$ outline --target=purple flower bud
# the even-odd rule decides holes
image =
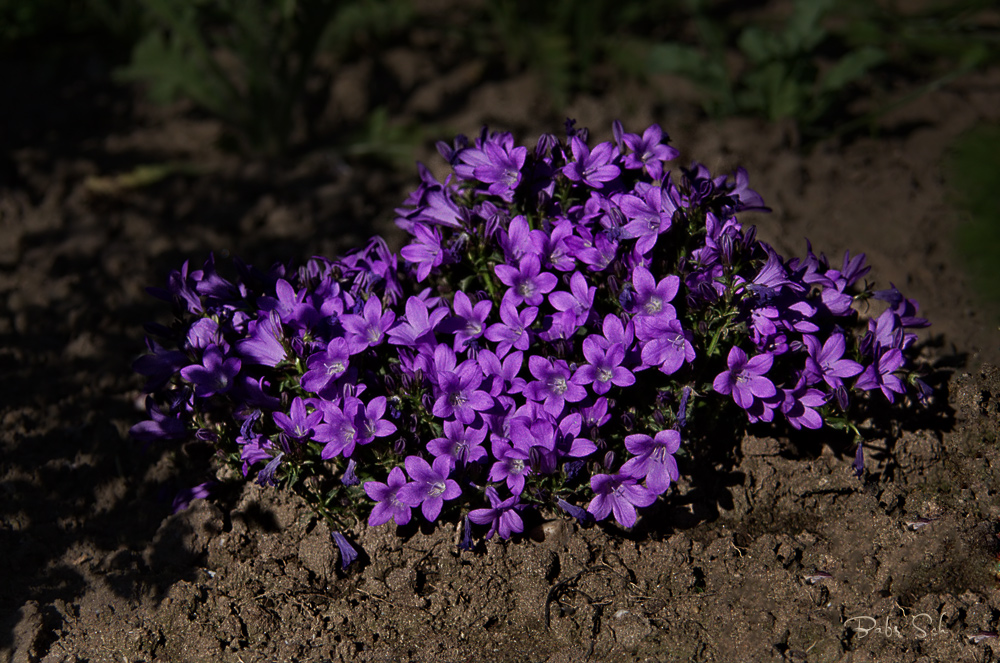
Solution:
[[[834,392],[835,399],[840,409],[846,411],[849,406],[849,397],[848,392],[845,386],[842,383]]]
[[[359,554],[353,546],[348,541],[341,532],[335,531],[330,534],[336,544],[340,552],[341,558],[341,569],[346,570],[348,566],[358,558]]]
[[[543,459],[541,447],[533,446],[529,449],[528,459],[530,467],[534,469],[539,467],[541,464]]]
[[[604,468],[609,470],[613,468],[616,458],[616,453],[612,450],[608,450],[603,459],[603,464]]]
[[[356,462],[352,459],[350,459],[346,468],[341,478],[341,483],[345,486],[352,486],[357,485],[360,481],[356,473]]]
[[[745,251],[750,251],[756,241],[757,230],[756,226],[751,226],[745,230],[743,236],[743,246]]]
[[[471,551],[473,547],[471,528],[471,522],[467,513],[463,520],[463,533],[462,538],[458,546],[460,551]]]
[[[627,432],[631,432],[634,427],[634,419],[630,413],[626,412],[621,415],[621,421],[623,426]]]
[[[680,428],[684,428],[686,425],[687,408],[688,402],[691,392],[691,387],[685,387],[682,391],[677,414],[677,423]]]
[[[571,504],[561,498],[557,498],[556,502],[557,506],[577,520],[582,524],[586,524],[592,522],[594,519],[593,515],[584,508]]]
[[[207,442],[214,442],[218,441],[218,434],[214,431],[207,429],[202,428],[197,430],[195,434],[196,439]]]
[[[666,420],[665,416],[661,410],[655,410],[653,416],[654,422],[656,423],[657,427],[662,428],[665,426]]]
[[[386,391],[391,393],[397,391],[397,382],[394,376],[387,374],[383,377],[383,381]]]
[[[567,461],[563,466],[563,471],[568,481],[574,479],[585,466],[587,461],[579,460]]]
[[[406,451],[407,446],[405,438],[401,437],[394,442],[393,448],[394,452],[399,455],[404,455]]]
[[[864,472],[864,461],[863,446],[860,440],[857,446],[854,463],[852,465],[856,477],[863,478]]]

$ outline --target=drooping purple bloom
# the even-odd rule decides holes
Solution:
[[[274,367],[286,359],[286,351],[282,342],[283,334],[280,321],[276,313],[271,313],[255,321],[251,321],[248,326],[248,338],[236,344],[240,353],[252,363]]]
[[[502,539],[509,539],[512,534],[523,532],[523,522],[517,511],[528,506],[520,503],[520,495],[515,495],[505,500],[501,500],[495,489],[491,486],[486,489],[486,495],[492,507],[469,511],[468,518],[479,525],[491,525],[485,539],[489,539],[498,531]]]
[[[712,385],[715,391],[724,395],[732,394],[737,405],[746,410],[750,410],[755,400],[774,396],[777,392],[774,384],[764,376],[772,366],[773,358],[770,354],[762,353],[749,359],[743,350],[734,346],[730,351],[727,359],[728,369],[717,375]]]
[[[132,426],[129,433],[132,438],[141,442],[147,442],[182,439],[187,436],[187,426],[180,417],[181,413],[177,411],[173,412],[164,412],[156,404],[151,396],[146,398],[146,406],[147,414],[150,418]]]
[[[630,475],[621,473],[613,475],[597,474],[591,477],[590,484],[595,496],[586,508],[598,520],[602,520],[612,513],[619,524],[625,527],[631,527],[635,524],[637,517],[635,508],[649,506],[656,500],[657,495],[645,487],[637,484],[635,478]]]
[[[394,467],[389,474],[386,483],[375,481],[368,481],[363,484],[363,488],[368,497],[376,502],[369,516],[368,525],[374,527],[385,523],[392,519],[397,525],[402,526],[410,522],[412,513],[410,507],[402,503],[398,498],[398,492],[407,482],[406,475],[400,467]]]
[[[631,476],[638,480],[646,478],[646,487],[656,495],[664,493],[669,487],[672,481],[676,482],[679,478],[679,470],[673,455],[679,449],[681,440],[679,432],[672,430],[662,430],[653,437],[645,434],[633,434],[625,438],[626,450],[635,455],[621,467],[621,474]]]
[[[259,470],[256,481],[260,486],[269,486],[273,487],[277,485],[277,479],[276,474],[284,456],[284,452],[280,452],[270,460],[263,469]]]
[[[223,358],[222,350],[216,345],[210,345],[202,356],[200,364],[193,364],[181,370],[181,377],[194,385],[194,395],[200,398],[208,398],[217,394],[224,394],[232,388],[233,380],[240,371],[240,360],[235,357]]]
[[[590,512],[583,508],[572,504],[561,498],[557,498],[556,502],[557,506],[574,518],[582,524],[593,522],[594,517]]]
[[[432,465],[419,456],[407,456],[404,462],[406,470],[412,481],[398,489],[397,496],[400,502],[411,507],[421,506],[421,512],[428,521],[433,522],[439,515],[445,500],[451,500],[460,496],[462,491],[457,482],[448,478],[451,471],[451,460],[443,456],[435,459]]]

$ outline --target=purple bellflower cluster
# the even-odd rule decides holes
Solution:
[[[420,166],[421,183],[397,211],[397,223],[411,238],[397,254],[377,237],[364,248],[335,259],[314,258],[298,268],[277,266],[265,272],[235,262],[238,279],[223,279],[211,258],[198,271],[185,264],[156,295],[174,304],[177,320],[171,328],[150,326],[149,352],[134,365],[147,379],[148,419],[132,428],[134,438],[144,441],[208,440],[238,465],[243,475],[264,485],[292,487],[335,524],[344,551],[345,516],[365,517],[371,526],[447,519],[505,539],[524,530],[524,509],[555,506],[582,521],[610,517],[627,528],[681,477],[678,463],[720,418],[739,423],[784,423],[796,429],[849,428],[851,407],[925,392],[910,359],[916,328],[928,324],[895,287],[877,292],[859,282],[869,270],[862,255],[846,255],[838,266],[808,250],[806,258],[786,260],[735,217],[740,211],[766,209],[741,168],[733,177],[712,176],[704,166],[668,169],[677,154],[658,125],[632,135],[615,122],[612,141],[590,146],[587,132],[567,123],[567,138],[543,135],[533,149],[516,145],[510,133],[488,133],[438,146],[453,172],[441,182]]]

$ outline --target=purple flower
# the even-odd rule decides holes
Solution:
[[[407,482],[406,476],[401,468],[395,467],[390,471],[386,483],[375,481],[368,481],[363,484],[363,488],[368,497],[378,503],[373,508],[368,520],[368,526],[378,526],[393,519],[398,526],[406,525],[411,520],[411,508],[400,501],[397,496],[398,492]]]
[[[625,447],[635,456],[627,461],[621,468],[621,474],[631,476],[637,479],[646,478],[646,487],[656,495],[664,493],[669,487],[672,481],[676,482],[679,478],[679,470],[673,455],[679,449],[681,440],[679,432],[672,430],[665,430],[657,433],[655,437],[643,434],[635,434],[625,437]]]
[[[544,301],[544,296],[553,290],[558,283],[558,279],[555,275],[548,272],[542,272],[539,257],[533,254],[528,254],[521,259],[519,269],[503,264],[497,265],[494,269],[497,278],[509,288],[506,298],[510,297],[513,304],[518,305],[523,302],[531,306],[537,306]]]
[[[655,316],[663,316],[668,319],[676,318],[676,312],[673,306],[669,304],[678,292],[680,281],[679,277],[671,274],[656,282],[650,271],[642,265],[636,267],[633,273],[632,283],[635,290],[635,297],[633,308],[636,315]]]
[[[669,138],[656,123],[645,129],[641,137],[636,134],[627,133],[623,134],[623,143],[633,151],[626,156],[624,163],[625,168],[630,169],[644,168],[648,175],[654,180],[661,180],[663,173],[663,162],[672,160],[678,156],[678,150],[662,143]]]
[[[744,351],[734,346],[728,354],[728,369],[717,375],[712,385],[715,391],[724,395],[732,394],[736,403],[745,410],[750,410],[755,400],[771,397],[776,394],[776,389],[771,380],[763,377],[770,369],[774,360],[770,354],[764,353],[749,359]]]
[[[523,529],[523,522],[517,512],[527,506],[520,503],[520,495],[515,495],[505,500],[500,499],[495,489],[491,486],[487,488],[485,492],[491,504],[490,508],[472,510],[468,515],[471,521],[481,525],[489,524],[490,528],[485,538],[490,539],[495,533],[499,532],[501,538],[508,540],[513,533],[521,533]]]
[[[300,385],[307,391],[326,397],[330,394],[320,394],[325,390],[333,385],[335,381],[345,373],[349,365],[349,348],[346,340],[341,337],[336,337],[330,341],[325,350],[315,353],[309,357],[307,364],[308,370],[301,378]]]
[[[486,158],[485,162],[475,166],[473,173],[474,177],[482,182],[491,184],[488,190],[490,194],[499,196],[508,202],[512,200],[514,191],[522,179],[521,169],[524,165],[527,155],[527,148],[522,146],[511,149],[507,146],[491,142],[485,144],[482,149]],[[473,150],[468,150],[462,154],[462,159]]]
[[[635,524],[637,516],[635,507],[643,507],[651,505],[656,499],[656,495],[645,487],[637,485],[635,477],[622,473],[613,475],[598,474],[591,477],[590,484],[595,496],[588,505],[587,510],[598,520],[604,520],[612,511],[618,523],[625,527],[630,527]]]
[[[868,366],[858,378],[855,384],[855,388],[867,391],[879,388],[890,403],[894,402],[894,393],[904,394],[905,390],[901,380],[892,372],[902,367],[904,360],[901,350],[897,348],[891,348],[880,355],[874,364]]]
[[[663,374],[670,375],[679,370],[685,362],[692,363],[697,355],[692,342],[692,333],[683,329],[680,321],[675,319],[667,320],[662,316],[653,317],[639,316],[636,320],[635,328],[637,336],[646,342],[642,348],[641,355],[643,367],[658,367]]]
[[[625,349],[619,342],[606,347],[602,348],[597,336],[591,336],[586,338],[583,343],[583,355],[589,363],[580,367],[572,377],[572,382],[581,385],[591,384],[595,394],[606,394],[613,384],[622,387],[629,386],[635,383],[635,377],[632,372],[621,365],[625,357]]]
[[[424,281],[433,269],[441,265],[444,259],[444,252],[441,245],[442,240],[440,228],[436,226],[431,226],[421,223],[415,223],[411,230],[416,238],[400,250],[402,257],[417,266],[416,277],[418,283]]]
[[[557,416],[562,412],[565,402],[576,403],[586,398],[586,389],[572,381],[569,367],[565,360],[558,359],[554,361],[533,354],[529,359],[529,370],[536,380],[528,383],[525,389],[525,395],[531,400],[539,402],[544,401],[543,409],[553,416]]]
[[[557,506],[574,518],[582,524],[585,524],[593,521],[594,517],[590,512],[583,508],[572,504],[566,501],[561,498],[557,498],[556,502]]]
[[[523,491],[525,483],[525,476],[531,472],[528,462],[529,454],[529,448],[520,440],[512,444],[510,440],[494,435],[491,448],[493,456],[497,459],[491,467],[489,481],[498,481],[505,480],[508,487],[513,494],[519,494]]]
[[[587,280],[580,272],[574,272],[570,280],[571,293],[560,291],[552,292],[547,299],[557,311],[571,312],[575,325],[581,325],[585,323],[591,311],[597,287],[588,285]]]
[[[297,396],[291,403],[289,415],[282,412],[274,412],[272,416],[275,424],[291,439],[301,443],[311,436],[316,426],[320,424],[323,418],[323,413],[318,409],[307,415],[303,398]]]
[[[434,307],[433,311],[429,311],[427,303],[418,297],[410,297],[407,301],[405,308],[405,315],[396,326],[388,330],[389,343],[395,345],[403,345],[411,347],[434,343],[434,328],[447,316],[448,312],[444,306]]]
[[[610,163],[617,155],[617,151],[613,144],[608,142],[600,143],[591,151],[584,141],[574,135],[570,140],[570,145],[574,160],[567,164],[562,171],[565,176],[572,181],[581,182],[595,189],[603,188],[603,183],[616,179],[620,172],[619,167]]]
[[[180,418],[181,412],[163,412],[155,403],[153,397],[149,395],[146,399],[147,415],[151,418],[134,425],[130,430],[130,436],[137,441],[146,442],[181,439],[187,435],[187,428],[184,422]]]
[[[281,463],[284,456],[284,452],[279,452],[276,456],[269,461],[264,468],[259,471],[255,482],[262,486],[269,486],[273,487],[277,485],[277,480],[276,473]]]
[[[860,364],[852,360],[843,358],[846,346],[844,334],[832,334],[821,347],[820,342],[815,336],[803,335],[803,341],[809,353],[805,363],[805,371],[810,378],[815,381],[822,379],[832,389],[836,389],[843,384],[842,378],[852,377],[862,372],[865,368]]]
[[[817,389],[808,387],[804,380],[800,380],[794,389],[781,389],[784,398],[781,409],[792,426],[797,429],[804,427],[810,429],[822,428],[823,422],[822,416],[814,409],[822,406],[826,403],[827,397],[824,393]]]
[[[464,465],[468,463],[477,461],[488,456],[482,445],[487,432],[486,428],[470,428],[458,421],[445,421],[443,425],[445,437],[433,439],[427,443],[427,450],[436,457],[444,456],[450,459],[453,464]]]
[[[479,301],[474,307],[469,297],[463,291],[457,291],[454,296],[453,303],[455,315],[444,323],[442,331],[455,333],[453,349],[457,352],[465,348],[467,344],[483,335],[485,322],[494,304],[488,300]]]
[[[678,207],[677,202],[672,198],[670,186],[656,187],[639,183],[636,188],[637,195],[628,194],[620,196],[617,201],[622,212],[629,221],[623,228],[626,238],[637,239],[636,249],[639,254],[646,255],[654,248],[659,235],[670,229],[673,215]]]
[[[441,418],[453,417],[464,424],[471,424],[476,419],[477,413],[489,409],[493,404],[493,398],[486,392],[479,389],[483,379],[482,370],[476,362],[470,359],[464,362],[453,371],[442,371],[437,375],[438,382],[437,397],[431,410],[434,415]]]
[[[241,354],[253,363],[274,367],[286,359],[286,351],[282,342],[283,334],[280,321],[277,314],[273,312],[249,323],[248,328],[248,338],[239,342],[237,346]]]
[[[503,299],[500,306],[500,315],[502,322],[491,325],[486,331],[485,335],[488,340],[498,343],[496,353],[500,357],[505,356],[512,347],[522,351],[527,350],[529,346],[531,337],[529,328],[537,316],[538,308],[533,306],[526,307],[518,313],[516,303],[509,293]]]
[[[382,341],[385,334],[392,325],[395,319],[395,313],[390,310],[383,313],[381,300],[373,294],[369,296],[364,306],[362,314],[346,314],[340,319],[346,333],[346,337],[352,354],[358,353],[369,347],[379,345]]]
[[[432,522],[436,520],[442,508],[444,500],[452,500],[463,494],[457,482],[448,478],[451,470],[451,460],[443,456],[435,459],[432,465],[419,456],[408,456],[403,463],[412,481],[398,489],[397,496],[400,502],[411,507],[421,506],[421,512],[428,521]]]

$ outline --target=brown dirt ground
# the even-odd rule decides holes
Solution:
[[[867,252],[879,284],[896,283],[934,324],[921,338],[938,394],[929,410],[872,423],[865,482],[851,476],[851,447],[834,435],[774,439],[757,430],[739,442],[739,462],[690,476],[630,534],[611,526],[582,529],[562,519],[538,522],[532,537],[459,554],[453,528],[397,533],[390,527],[352,531],[366,558],[343,575],[329,533],[298,500],[252,485],[225,484],[216,496],[170,516],[174,491],[202,480],[208,460],[198,447],[143,449],[127,440],[127,429],[141,418],[139,384],[129,365],[143,350],[141,324],[166,314],[144,291],[189,257],[199,263],[210,251],[235,253],[259,265],[338,252],[379,231],[398,243],[391,215],[416,176],[313,148],[281,161],[243,161],[213,148],[220,127],[182,106],[158,111],[106,83],[107,75],[82,65],[61,79],[39,84],[19,66],[0,70],[4,89],[20,91],[0,112],[0,302],[0,663],[111,661],[548,661],[990,661],[1000,655],[1000,639],[970,640],[976,633],[1000,631],[1000,589],[996,572],[1000,510],[1000,340],[995,317],[977,306],[949,242],[961,216],[951,208],[941,161],[954,138],[979,122],[1000,122],[1000,69],[954,81],[883,119],[877,134],[800,149],[790,129],[747,119],[703,120],[679,80],[612,87],[599,97],[578,96],[565,112],[605,139],[615,117],[634,130],[656,120],[669,131],[685,162],[695,157],[718,173],[742,165],[774,212],[751,219],[784,254],[802,254],[806,238],[836,260],[846,250]],[[432,57],[433,43],[423,49],[388,53],[341,71],[327,113],[359,117],[380,102],[366,84],[373,67],[395,81],[401,117],[446,128],[431,140],[490,124],[526,140],[561,127],[534,76],[490,77],[481,63]],[[171,160],[194,162],[203,170],[136,189],[94,186],[137,165]],[[441,169],[429,141],[418,157]]]

